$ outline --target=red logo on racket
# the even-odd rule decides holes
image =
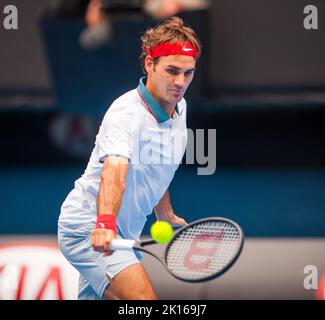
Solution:
[[[190,270],[196,271],[200,271],[208,268],[211,264],[212,260],[216,254],[218,247],[219,243],[223,240],[224,236],[224,232],[220,232],[216,233],[204,233],[197,236],[192,240],[191,246],[184,259],[183,263],[184,267]]]

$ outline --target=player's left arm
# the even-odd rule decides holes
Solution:
[[[183,225],[187,225],[187,223],[184,219],[177,216],[174,212],[171,202],[169,192],[167,189],[165,193],[159,202],[154,209],[155,215],[156,213],[157,220],[164,221],[166,221],[172,224]]]

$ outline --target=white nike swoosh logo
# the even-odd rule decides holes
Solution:
[[[98,223],[99,227],[104,228],[105,228],[105,227],[104,223]]]
[[[194,49],[190,48],[183,48],[183,51],[192,51]]]

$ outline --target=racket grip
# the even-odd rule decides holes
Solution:
[[[119,239],[114,239],[111,243],[110,249],[113,250],[131,250],[133,247],[136,241],[135,240]]]

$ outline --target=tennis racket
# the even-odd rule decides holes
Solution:
[[[228,219],[220,217],[210,217],[195,221],[177,230],[170,242],[166,246],[163,257],[158,257],[154,252],[143,248],[157,243],[152,239],[140,241],[120,239],[113,239],[110,250],[138,250],[151,255],[161,262],[169,273],[177,279],[188,282],[201,282],[211,280],[225,273],[235,262],[238,258],[242,250],[244,242],[244,235],[242,230],[238,224]]]

